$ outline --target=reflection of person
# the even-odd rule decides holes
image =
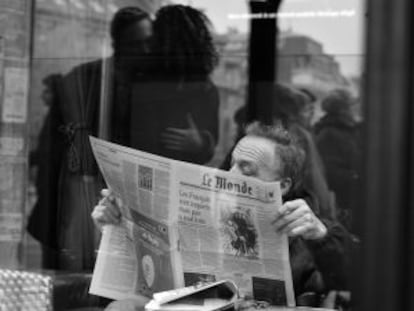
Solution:
[[[349,235],[339,224],[318,216],[308,204],[306,192],[301,188],[304,160],[304,152],[292,137],[282,127],[266,126],[259,123],[254,123],[247,128],[245,137],[240,140],[233,151],[231,172],[257,178],[266,181],[280,181],[284,204],[276,214],[272,222],[276,231],[287,234],[290,238],[290,250],[292,272],[296,296],[308,291],[321,292],[337,288],[345,288],[346,284],[347,243]],[[104,198],[94,209],[92,217],[99,228],[108,223],[119,223],[120,213],[114,198],[108,190],[103,190]]]
[[[356,203],[354,199],[358,189],[360,174],[361,148],[360,143],[359,127],[352,114],[352,109],[353,101],[350,95],[347,91],[338,89],[331,92],[322,102],[322,108],[326,113],[315,126],[316,142],[326,169],[326,173],[329,185],[335,193],[338,204],[338,213],[342,221],[348,225],[351,225],[351,209]]]
[[[60,139],[58,128],[62,123],[59,112],[58,101],[58,89],[62,76],[58,74],[52,74],[43,79],[43,83],[45,87],[41,95],[44,103],[49,109],[39,134],[37,148],[30,153],[30,166],[36,169],[35,183],[37,195],[37,200],[28,221],[28,231],[37,239],[44,242],[42,245],[42,268],[53,269],[57,268],[57,255],[55,251],[56,245],[51,238],[56,233],[56,224],[55,219],[56,213],[55,204],[57,200],[58,184],[54,181],[58,180],[59,172],[59,164],[62,154],[63,143]],[[49,144],[50,140],[55,141],[55,145]]]
[[[189,6],[179,5],[167,5],[158,11],[153,25],[154,31],[152,40],[151,53],[153,61],[149,70],[148,75],[134,85],[133,98],[135,98],[131,114],[131,142],[130,146],[141,150],[175,159],[198,163],[206,163],[212,158],[218,138],[218,111],[219,101],[217,89],[209,77],[217,62],[217,54],[209,28],[209,22],[206,16],[200,11]]]
[[[98,135],[99,108],[101,95],[101,74],[103,59],[79,65],[61,78],[57,87],[57,97],[54,113],[48,116],[53,124],[58,123],[43,139],[42,143],[48,146],[50,154],[56,155],[56,161],[50,163],[49,171],[57,173],[51,175],[47,171],[39,172],[48,183],[53,185],[43,197],[39,196],[39,200],[29,222],[28,231],[44,245],[54,248],[57,252],[58,259],[55,268],[76,271],[93,269],[95,254],[94,227],[89,216],[99,191],[102,186],[99,182],[97,168],[89,144],[88,135]],[[147,14],[137,8],[129,7],[118,10],[111,23],[111,38],[115,54],[107,60],[113,65],[109,73],[113,76],[111,103],[113,103],[110,124],[112,141],[121,143],[127,140],[129,129],[125,116],[129,116],[127,104],[129,78],[142,67],[144,57],[148,51],[148,40],[151,35],[151,22]],[[52,199],[45,202],[47,196]]]
[[[317,99],[315,95],[309,90],[306,88],[299,88],[299,91],[305,95],[304,105],[303,105],[299,111],[299,120],[300,122],[306,129],[311,130],[314,117],[315,109],[315,102]]]
[[[274,123],[280,122],[293,135],[297,138],[298,142],[305,151],[305,166],[303,182],[303,187],[312,199],[312,208],[325,218],[332,219],[336,219],[336,209],[335,200],[333,194],[330,190],[327,183],[323,164],[312,134],[306,126],[306,121],[303,117],[303,112],[309,104],[309,96],[304,94],[303,91],[298,91],[292,88],[283,85],[277,84],[274,89],[275,96],[274,111]]]
[[[114,142],[177,159],[200,163],[204,163],[212,157],[218,134],[218,99],[217,90],[208,77],[216,62],[216,56],[205,16],[200,12],[189,7],[176,5],[161,9],[154,24],[155,30],[152,46],[149,40],[152,36],[152,24],[147,14],[136,7],[127,7],[118,11],[113,18],[110,31],[114,53],[108,60],[110,81],[109,88],[109,139]],[[61,148],[55,151],[62,155],[56,166],[57,176],[44,175],[57,187],[55,201],[50,203],[53,208],[50,217],[50,223],[45,223],[39,215],[43,213],[46,207],[41,205],[34,213],[31,232],[35,236],[44,236],[40,241],[57,249],[59,254],[58,268],[70,270],[92,269],[95,255],[94,230],[89,215],[101,186],[96,165],[89,144],[88,135],[98,135],[99,109],[101,95],[102,59],[77,66],[60,80],[58,108],[60,124],[59,132],[53,133],[47,143],[51,146],[58,144]],[[148,88],[149,81],[159,82],[167,77],[168,83],[159,83],[157,88]],[[160,94],[161,100],[151,98]],[[154,61],[149,61],[150,51]],[[38,235],[45,230],[49,233]]]

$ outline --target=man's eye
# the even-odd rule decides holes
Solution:
[[[245,174],[247,176],[256,177],[256,175],[257,175],[255,171],[251,170]]]
[[[256,172],[255,168],[248,164],[245,164],[241,166],[241,169],[244,175],[249,176],[255,176]]]

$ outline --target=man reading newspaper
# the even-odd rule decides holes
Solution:
[[[283,205],[279,210],[275,210],[273,219],[269,219],[276,232],[287,234],[289,238],[290,259],[294,288],[296,297],[309,292],[321,294],[333,289],[343,289],[347,288],[346,280],[347,248],[349,241],[349,235],[342,226],[332,219],[327,219],[314,210],[311,194],[305,193],[301,187],[301,181],[304,167],[305,155],[294,138],[284,129],[278,126],[269,126],[256,122],[246,127],[246,136],[240,140],[233,151],[231,173],[254,177],[266,182],[279,181],[283,199]],[[109,190],[102,190],[104,198],[94,209],[92,217],[96,225],[101,228],[106,224],[118,224],[121,216],[119,205],[123,203],[113,197]],[[241,241],[234,240],[240,247],[240,252],[249,252],[248,245],[248,236]],[[237,222],[237,214],[232,222]]]

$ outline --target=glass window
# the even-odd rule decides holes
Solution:
[[[304,208],[316,233],[301,232],[299,246],[290,231],[291,263],[297,304],[323,306],[320,302],[331,289],[349,291],[345,263],[348,257],[338,255],[343,249],[324,257],[322,265],[313,240],[334,239],[335,233],[356,243],[358,237],[354,235],[352,209],[357,199],[356,194],[361,185],[361,126],[363,122],[361,92],[364,59],[365,1],[297,0],[282,0],[278,10],[251,12],[253,6],[266,10],[268,1],[216,0],[144,1],[88,0],[38,0],[32,1],[5,1],[0,12],[0,57],[0,94],[2,98],[0,128],[0,218],[4,233],[0,232],[0,247],[8,250],[0,255],[0,268],[31,270],[41,268],[83,274],[85,287],[89,285],[101,235],[91,217],[105,184],[93,156],[87,135],[96,136],[115,143],[165,157],[226,170],[232,169],[237,161],[232,155],[233,149],[245,134],[257,137],[245,128],[252,121],[268,122],[287,131],[289,141],[296,149],[291,154],[280,151],[280,141],[269,140],[277,146],[275,154],[283,164],[276,172],[291,181],[283,198],[284,203],[300,198],[306,201]],[[266,30],[263,21],[276,19],[278,32],[274,38],[275,54],[270,56],[258,48],[264,44],[252,28]],[[274,63],[270,69],[275,78],[258,80],[258,64]],[[308,254],[312,271],[301,271],[299,256]],[[248,58],[251,51],[264,58],[259,60]],[[109,301],[91,301],[87,303],[103,305]],[[270,115],[254,114],[264,108]],[[260,154],[260,148],[255,145],[251,152]],[[305,283],[301,277],[312,275]],[[248,75],[255,70],[256,76]]]

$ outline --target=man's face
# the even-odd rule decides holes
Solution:
[[[280,181],[281,183],[282,194],[284,194],[290,189],[290,180],[284,178],[279,174],[282,166],[281,160],[279,156],[276,152],[276,143],[266,138],[254,136],[246,136],[239,141],[234,150],[232,156],[232,165],[230,172],[247,176],[255,177],[267,182],[274,181]]]
[[[116,49],[115,53],[120,57],[124,59],[134,60],[140,62],[144,58],[142,57],[149,53],[149,42],[152,35],[152,22],[148,19],[142,19],[129,26],[121,33],[119,38],[117,38],[117,43],[114,48]]]

